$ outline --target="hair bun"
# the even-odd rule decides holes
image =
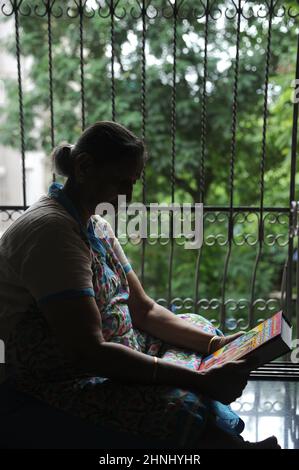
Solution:
[[[71,157],[73,145],[66,143],[62,143],[56,147],[52,153],[52,157],[53,161],[54,171],[60,175],[67,177],[69,177],[71,173]]]

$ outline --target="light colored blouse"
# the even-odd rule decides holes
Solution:
[[[6,339],[11,322],[15,316],[28,310],[35,302],[42,304],[54,298],[68,298],[85,295],[94,296],[93,275],[91,266],[92,260],[91,249],[81,235],[83,229],[77,216],[76,210],[69,199],[59,190],[63,187],[57,183],[53,183],[50,187],[48,196],[43,196],[20,216],[8,229],[0,239],[0,339]],[[92,216],[93,225],[90,220],[88,231],[84,230],[89,243],[98,242],[98,237],[104,234],[109,237],[110,243],[123,268],[126,273],[130,271],[131,267],[110,225],[101,216]],[[63,197],[62,201],[56,198],[57,194]]]

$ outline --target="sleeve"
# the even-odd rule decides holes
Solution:
[[[110,223],[101,217],[97,217],[98,230],[98,234],[104,231],[106,236],[108,237],[111,245],[115,253],[123,267],[126,274],[132,270],[132,267],[125,254],[122,247],[111,226]]]
[[[68,222],[64,223],[58,222],[43,227],[34,237],[30,237],[30,242],[27,247],[25,255],[21,264],[20,276],[23,283],[38,303],[42,304],[53,299],[62,299],[83,296],[94,296],[93,284],[92,280],[91,257],[90,251],[78,232]]]
[[[114,237],[112,247],[116,255],[119,259],[123,267],[126,274],[132,270],[132,267],[125,254],[121,246],[117,237],[115,235]]]

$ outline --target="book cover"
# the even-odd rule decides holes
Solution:
[[[291,334],[291,328],[286,323],[282,311],[280,311],[270,318],[261,323],[235,340],[203,359],[199,368],[199,370],[204,370],[216,365],[220,365],[226,362],[237,360],[249,355],[258,348],[261,348],[260,351],[262,357],[264,351],[261,347],[271,343],[272,348],[270,354],[274,355],[270,359],[270,360],[274,359],[285,353],[290,348]],[[278,338],[282,341],[282,336],[284,323],[289,330],[287,336],[287,341],[279,344],[276,348],[273,349],[273,339]],[[269,351],[265,355],[266,361],[269,360]]]

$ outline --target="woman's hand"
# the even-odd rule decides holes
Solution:
[[[231,403],[241,396],[244,389],[246,387],[250,372],[254,368],[250,362],[246,360],[241,360],[239,361],[229,362],[220,366],[216,366],[202,372],[198,373],[198,383],[197,390],[208,396],[210,398],[221,402],[226,405]]]
[[[244,334],[244,332],[239,332],[231,335],[215,337],[211,345],[210,354],[211,354],[216,351],[223,347],[227,344],[233,341]]]

